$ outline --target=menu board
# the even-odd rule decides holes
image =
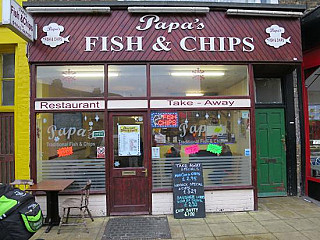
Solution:
[[[139,156],[141,155],[140,146],[140,126],[138,125],[118,125],[118,155],[121,156]]]
[[[172,173],[173,181],[173,196],[174,214],[174,218],[178,219],[189,218],[205,218],[205,200],[204,191],[203,176],[202,165],[199,163],[187,163],[185,164],[174,164]]]

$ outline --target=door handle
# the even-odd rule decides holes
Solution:
[[[283,134],[281,140],[284,150],[285,152],[286,150],[286,144],[285,137]]]
[[[145,177],[149,176],[148,175],[148,169],[144,169],[146,170],[142,170],[142,173],[145,173]]]

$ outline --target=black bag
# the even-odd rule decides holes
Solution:
[[[8,185],[0,185],[0,236],[1,240],[26,240],[30,238],[38,229],[40,229],[43,223],[43,216],[39,204],[35,202],[34,197],[30,194],[17,188],[14,188]]]

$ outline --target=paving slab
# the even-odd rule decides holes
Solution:
[[[250,217],[251,216],[258,221],[275,220],[279,219],[280,218],[271,212],[267,211],[251,211],[253,212],[249,212]]]
[[[237,227],[232,223],[221,223],[217,224],[209,224],[209,228],[210,228],[212,232],[215,237],[224,236],[231,235],[229,236],[236,235],[240,235],[241,233]]]
[[[294,228],[299,231],[311,230],[315,230],[319,229],[317,225],[313,224],[312,221],[311,221],[307,219],[286,219],[285,222]]]
[[[291,233],[274,233],[274,235],[278,238],[276,239],[283,240],[308,240],[308,238],[301,233],[299,232],[295,232]]]
[[[226,216],[233,222],[246,222],[257,221],[247,212],[235,212],[233,213],[226,213]]]
[[[273,221],[268,220],[266,221],[260,221],[260,224],[264,227],[270,232],[272,233],[289,232],[293,232],[298,231],[295,229],[291,226],[283,221],[279,220],[271,220]]]
[[[268,230],[261,225],[260,223],[256,222],[236,222],[238,223],[234,223],[237,228],[244,234],[253,234],[268,233]]]
[[[182,225],[182,227],[184,234],[185,238],[206,237],[212,237],[214,236],[211,231],[209,227],[205,224],[197,224],[195,225]]]
[[[248,235],[244,235],[244,238],[247,240],[277,240],[277,239],[273,234],[269,233],[265,234],[256,234]]]

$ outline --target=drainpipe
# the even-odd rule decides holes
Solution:
[[[300,112],[299,105],[298,87],[297,83],[298,79],[297,72],[296,68],[293,72],[293,79],[294,95],[294,99],[295,119],[296,139],[296,152],[297,180],[297,194],[300,198],[302,194],[301,191],[301,138],[300,125],[299,110]]]

